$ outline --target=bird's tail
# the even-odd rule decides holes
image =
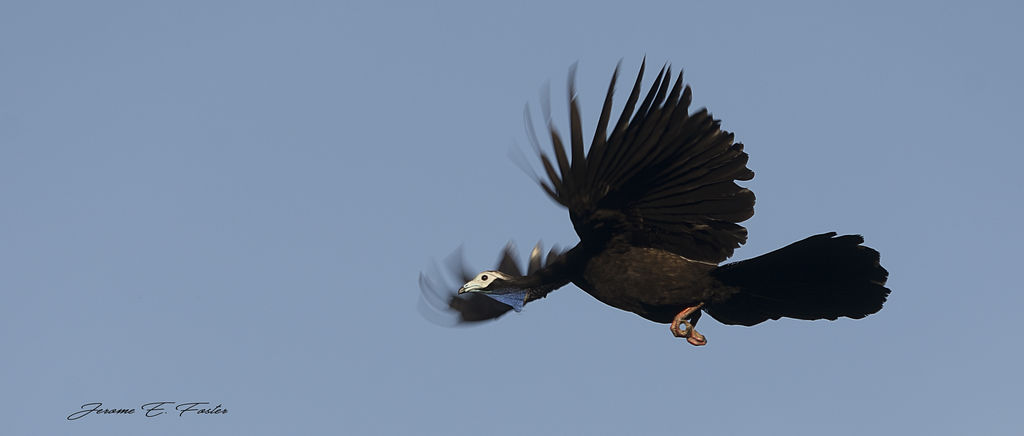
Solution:
[[[785,317],[810,320],[821,319],[833,320],[843,316],[858,319],[879,311],[891,291],[884,286],[888,273],[879,263],[880,256],[876,250],[860,245],[865,240],[859,235],[838,236],[834,232],[812,236],[756,258],[724,265],[712,271],[712,275],[726,285],[738,289],[736,293],[716,302],[709,302],[705,307],[705,312],[724,324],[754,325],[769,319]]]

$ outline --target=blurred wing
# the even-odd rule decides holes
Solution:
[[[539,271],[546,268],[552,267],[555,262],[565,263],[565,258],[566,252],[561,251],[556,245],[551,248],[546,257],[544,255],[541,242],[538,242],[532,250],[528,259],[528,267],[527,274],[532,276]],[[545,298],[550,292],[562,286],[562,284],[552,284],[554,285],[546,288],[531,289],[527,294],[525,301],[527,303],[541,298]]]
[[[456,290],[464,283],[472,279],[475,274],[465,266],[460,248],[446,260],[449,274],[457,283],[436,277],[442,275],[435,271],[434,278],[420,273],[419,284],[424,300],[431,307],[435,320],[438,312],[454,315],[456,325],[496,319],[514,308],[482,294],[472,293],[457,295]],[[501,251],[496,270],[514,276],[522,276],[522,271],[517,263],[517,254],[514,244],[510,243]]]
[[[731,256],[733,250],[746,241],[746,229],[737,224],[753,216],[754,194],[734,181],[752,179],[754,173],[746,167],[748,157],[740,143],[733,143],[733,135],[720,129],[719,124],[704,108],[690,115],[691,89],[683,85],[681,72],[671,87],[671,69],[666,67],[661,70],[643,101],[637,107],[644,70],[643,64],[617,124],[608,136],[608,126],[618,67],[612,78],[591,146],[585,156],[579,108],[572,75],[570,79],[570,159],[559,135],[549,119],[548,125],[553,145],[554,159],[542,152],[531,127],[531,138],[540,156],[548,180],[539,182],[546,193],[569,210],[575,229],[584,243],[599,243],[610,238],[624,236],[633,244],[664,249],[692,259],[717,263]]]

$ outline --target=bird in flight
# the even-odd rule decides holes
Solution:
[[[755,258],[721,265],[747,238],[746,229],[738,224],[753,216],[754,194],[736,183],[753,179],[743,147],[705,108],[690,114],[691,90],[668,66],[662,68],[641,102],[643,62],[622,113],[610,130],[612,100],[619,69],[613,74],[591,144],[586,150],[572,71],[569,86],[569,150],[549,119],[548,126],[554,157],[542,152],[531,125],[527,126],[547,179],[535,176],[544,192],[567,210],[580,242],[568,251],[553,250],[545,256],[539,244],[530,254],[525,274],[518,266],[512,245],[503,250],[498,267],[472,276],[461,264],[451,268],[464,284],[457,290],[446,288],[435,278],[420,274],[420,286],[426,301],[466,323],[492,320],[571,283],[605,304],[634,313],[653,322],[669,324],[671,333],[695,345],[706,345],[707,339],[694,328],[703,312],[724,324],[749,326],[784,317],[809,320],[865,317],[880,310],[890,291],[884,286],[888,275],[876,250],[864,246],[861,235],[838,236],[833,232],[815,235]]]

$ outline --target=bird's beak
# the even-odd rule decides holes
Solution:
[[[466,283],[459,288],[458,294],[470,293],[479,291],[482,289],[476,284]]]

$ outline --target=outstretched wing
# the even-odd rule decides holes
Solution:
[[[433,278],[425,274],[420,274],[419,283],[424,300],[433,310],[433,314],[440,312],[455,316],[457,325],[495,319],[514,309],[511,306],[480,293],[469,293],[460,295],[454,292],[461,284],[473,279],[473,272],[465,266],[460,248],[446,260],[450,277],[460,282],[454,285],[449,279],[437,278],[438,274],[432,274]],[[515,277],[524,276],[517,262],[518,255],[514,244],[509,242],[499,256],[496,270]],[[527,274],[531,274],[537,270],[550,264],[552,260],[558,258],[558,250],[554,247],[545,259],[539,242],[531,252],[528,261]],[[545,296],[528,294],[526,303]]]
[[[682,83],[682,74],[671,84],[671,68],[663,67],[643,101],[637,107],[644,70],[643,64],[623,111],[609,135],[608,127],[618,68],[612,78],[591,146],[585,155],[578,102],[571,72],[569,88],[570,108],[570,158],[558,133],[550,121],[548,125],[554,149],[554,160],[540,150],[534,134],[532,138],[549,180],[540,182],[543,189],[557,202],[568,208],[575,228],[584,244],[599,244],[611,238],[625,236],[632,244],[663,249],[691,259],[717,263],[731,256],[733,250],[746,241],[746,229],[738,224],[753,215],[754,194],[734,181],[752,179],[754,173],[746,167],[748,157],[740,143],[733,143],[733,135],[720,129],[720,123],[704,109],[690,114],[691,90]]]

